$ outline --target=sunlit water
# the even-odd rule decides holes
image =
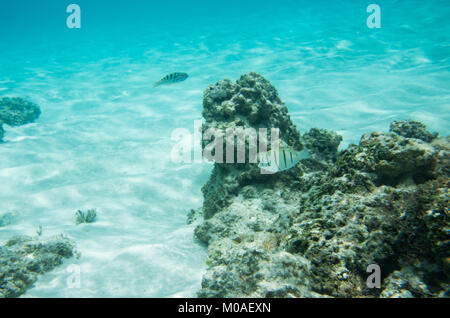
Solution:
[[[18,217],[14,224],[0,228],[0,244],[15,234],[35,235],[38,226],[42,225],[44,237],[64,232],[76,241],[82,257],[66,261],[64,265],[45,275],[24,295],[31,297],[155,297],[194,296],[200,285],[206,250],[193,240],[193,226],[186,225],[186,212],[202,204],[201,188],[212,169],[208,164],[179,165],[170,161],[171,132],[178,127],[193,130],[194,120],[201,118],[203,89],[223,78],[237,79],[244,72],[254,71],[263,75],[276,86],[296,125],[302,133],[313,127],[335,130],[344,136],[343,146],[357,142],[363,132],[387,130],[391,120],[412,118],[426,123],[430,129],[447,136],[449,129],[450,5],[445,1],[377,1],[382,11],[382,29],[370,29],[366,27],[367,1],[344,1],[332,4],[328,1],[193,1],[175,1],[165,4],[161,1],[76,1],[82,8],[82,29],[70,30],[65,26],[67,4],[60,1],[24,1],[0,0],[0,96],[28,97],[42,107],[42,114],[37,123],[15,128],[6,126],[5,143],[0,145],[0,212],[17,211]],[[173,71],[187,72],[191,76],[187,81],[172,86],[152,88],[152,83]],[[99,217],[96,223],[75,226],[74,211],[97,207]],[[68,288],[69,269],[71,264],[79,265],[81,270],[81,288]]]

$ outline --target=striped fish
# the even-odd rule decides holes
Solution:
[[[188,74],[187,73],[183,73],[177,72],[176,73],[172,73],[166,76],[159,81],[155,83],[154,82],[154,87],[161,86],[159,85],[171,84],[184,81],[185,80],[188,78]]]
[[[309,153],[305,147],[302,151],[296,151],[292,149],[288,148],[279,148],[278,152],[274,150],[260,154],[260,162],[258,166],[267,173],[275,173],[287,170],[292,168],[297,165],[300,160],[310,158]]]

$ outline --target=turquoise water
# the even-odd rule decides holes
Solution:
[[[24,296],[79,297],[124,297],[133,296],[156,297],[193,296],[200,286],[207,251],[193,240],[193,226],[186,225],[186,212],[202,204],[201,188],[210,174],[211,164],[174,164],[169,158],[174,142],[170,139],[173,129],[186,128],[193,132],[194,120],[201,118],[203,89],[223,78],[237,79],[242,73],[255,71],[269,79],[277,88],[299,130],[303,132],[313,127],[335,130],[345,138],[342,146],[358,142],[362,133],[386,130],[392,120],[413,119],[424,122],[429,129],[447,136],[449,132],[450,78],[450,6],[448,1],[373,1],[381,7],[381,29],[369,29],[366,24],[368,1],[214,1],[125,1],[73,0],[81,7],[82,29],[67,29],[66,1],[0,0],[0,96],[16,96],[27,97],[41,106],[42,114],[37,123],[19,127],[6,127],[5,143],[0,146],[0,211],[16,211],[19,219],[12,225],[0,228],[0,243],[14,234],[34,234],[38,226],[42,224],[44,235],[66,233],[76,240],[82,258],[66,261],[63,266],[43,276]],[[73,226],[73,211],[92,207],[99,209],[99,220],[91,225]],[[186,72],[191,76],[185,82],[153,89],[152,84],[170,72]],[[81,288],[67,288],[68,267],[72,264],[81,266]]]

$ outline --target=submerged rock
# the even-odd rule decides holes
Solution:
[[[267,148],[270,149],[270,128],[279,128],[281,143],[298,150],[303,148],[300,134],[291,120],[286,107],[279,97],[276,89],[263,77],[256,73],[243,74],[234,84],[229,80],[219,81],[216,85],[211,85],[205,90],[203,104],[203,116],[206,121],[203,127],[203,131],[213,128],[221,131],[225,134],[227,130],[234,130],[238,128],[253,128],[259,132],[258,128],[265,128],[269,130]],[[225,163],[216,163],[211,177],[207,184],[202,188],[203,194],[206,199],[203,208],[204,217],[207,219],[211,217],[222,208],[229,204],[232,197],[237,194],[238,189],[252,182],[252,180],[261,178],[260,169],[254,164],[249,164],[247,159],[246,163],[232,165]],[[235,143],[232,138],[228,143]],[[248,154],[248,143],[245,148]]]
[[[403,268],[400,270],[396,270],[385,279],[385,287],[381,293],[379,297],[386,298],[405,298],[426,297],[430,297],[434,296],[432,292],[428,289],[427,283],[424,283],[423,273],[417,271],[412,268]],[[446,296],[442,294],[438,296]]]
[[[43,274],[62,264],[64,258],[70,258],[76,253],[74,243],[69,239],[61,235],[44,240],[25,236],[16,236],[7,241],[5,245],[0,247],[0,297],[17,297],[24,293],[37,279],[38,275]]]
[[[258,128],[266,124],[270,128],[280,126],[280,138],[288,145],[300,148],[306,145],[313,158],[299,162],[298,167],[273,175],[261,175],[255,164],[215,164],[211,177],[204,186],[203,222],[196,227],[194,235],[208,246],[207,269],[198,295],[204,297],[446,297],[449,286],[450,251],[449,244],[449,187],[450,155],[448,138],[437,139],[419,122],[405,122],[393,124],[390,132],[365,134],[358,145],[352,145],[338,153],[338,147],[342,138],[335,133],[321,129],[313,129],[300,137],[274,87],[260,75],[252,73],[242,76],[236,84],[226,80],[211,86],[205,91],[204,112],[207,127],[225,128],[240,125]],[[366,268],[371,264],[378,264],[381,268],[383,281],[381,289],[368,289]]]
[[[203,108],[203,116],[206,121],[204,128],[206,130],[212,127],[218,129],[223,129],[239,127],[246,128],[279,128],[280,132],[280,138],[288,145],[298,150],[303,148],[300,139],[300,135],[290,118],[287,107],[281,100],[275,87],[263,77],[256,73],[243,74],[234,84],[229,80],[219,81],[216,85],[211,85],[204,91]]]
[[[374,132],[362,136],[359,146],[351,146],[340,154],[338,158],[337,167],[347,171],[353,169],[376,174],[379,183],[394,185],[406,179],[412,178],[417,182],[422,182],[428,179],[432,178],[432,174],[436,165],[436,150],[431,144],[415,138],[409,138],[403,137],[394,133],[384,133]]]
[[[17,218],[18,218],[18,213],[14,211],[9,212],[9,211],[7,212],[0,212],[0,227],[2,227],[15,223]]]
[[[0,98],[0,140],[2,139],[4,132],[2,125],[5,124],[11,126],[19,126],[34,122],[40,115],[41,113],[39,106],[33,103],[22,98],[15,97],[13,98],[8,97]]]
[[[335,162],[338,152],[338,148],[343,139],[341,136],[334,132],[329,131],[325,129],[321,129],[313,128],[302,136],[305,145],[315,159],[324,160],[328,162]]]
[[[408,138],[414,138],[422,140],[429,143],[434,139],[438,137],[438,133],[431,133],[426,130],[426,126],[422,123],[416,121],[408,120],[406,121],[395,121],[391,123],[390,127],[390,131],[391,131],[401,136]]]

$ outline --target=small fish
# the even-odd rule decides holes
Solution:
[[[161,86],[159,85],[171,84],[184,81],[185,80],[188,78],[188,74],[187,73],[183,73],[177,72],[176,73],[172,73],[166,76],[159,81],[155,83],[154,82],[154,87]]]
[[[290,148],[279,148],[278,152],[274,150],[260,154],[260,162],[258,167],[262,169],[267,173],[275,173],[287,170],[292,168],[297,165],[300,160],[310,158],[309,153],[305,147],[302,151],[296,151]]]

